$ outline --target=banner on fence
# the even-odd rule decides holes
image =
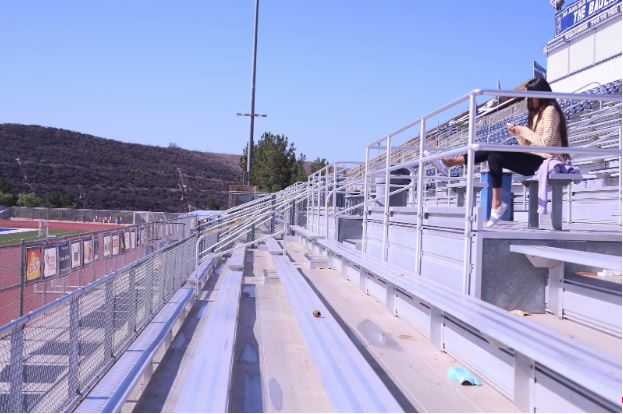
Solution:
[[[81,245],[80,241],[75,241],[71,243],[71,265],[72,269],[80,268],[81,264]]]
[[[104,253],[103,252],[104,258],[111,256],[112,252],[112,245],[111,236],[109,235],[105,235],[103,239],[103,243]]]
[[[94,261],[97,261],[99,258],[99,239],[98,235],[95,235],[94,240],[93,247],[94,245],[93,251],[94,249]]]
[[[87,265],[93,262],[93,242],[92,238],[87,238],[89,239],[83,239],[83,261],[84,265]]]
[[[43,249],[43,276],[44,278],[56,276],[58,269],[58,261],[57,246],[50,246]]]
[[[41,251],[40,247],[31,247],[26,249],[26,282],[37,280],[41,277]]]
[[[126,231],[123,233],[124,237],[124,251],[130,250],[131,246],[130,239],[130,232],[128,231]]]
[[[61,276],[65,275],[69,273],[71,269],[71,259],[70,246],[68,241],[59,245],[58,246],[59,267]]]
[[[119,253],[119,234],[116,234],[112,235],[112,255],[118,255]]]

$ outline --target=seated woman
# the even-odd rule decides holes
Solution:
[[[528,127],[511,124],[506,125],[509,133],[515,137],[520,145],[531,146],[568,146],[567,128],[565,118],[559,105],[555,99],[549,99],[527,98],[528,114]],[[543,161],[547,158],[556,158],[562,161],[568,161],[568,155],[556,155],[544,153],[528,153],[485,151],[475,151],[475,163],[488,162],[493,191],[492,208],[490,218],[487,222],[487,227],[493,227],[508,209],[508,205],[501,200],[502,173],[504,168],[522,175],[530,176],[536,173]],[[468,164],[466,155],[432,161],[439,171],[444,172],[450,167]],[[528,82],[526,86],[528,91],[543,91],[552,92],[551,87],[545,79],[538,77]]]

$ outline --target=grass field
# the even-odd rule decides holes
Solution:
[[[38,240],[38,233],[37,229],[32,231],[15,233],[6,234],[4,235],[0,234],[0,246],[6,246],[10,245],[21,244],[21,240],[29,241],[33,241]],[[48,233],[50,237],[60,237],[69,235],[81,233],[81,230],[65,230],[49,229]]]

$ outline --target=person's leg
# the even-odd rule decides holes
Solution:
[[[452,167],[456,166],[465,165],[467,164],[467,154],[458,156],[442,158],[442,162],[448,167]],[[491,153],[488,151],[475,151],[475,159],[474,163],[477,164],[487,161],[488,155]]]
[[[496,152],[489,153],[488,164],[492,178],[493,196],[493,208],[499,207],[501,203],[501,189],[503,168],[505,168],[522,175],[533,175],[538,169],[543,162],[544,158],[538,155],[526,153]]]
[[[491,178],[492,194],[492,209],[497,209],[501,204],[501,193],[503,168],[503,154],[498,152],[490,152],[488,155],[487,160],[489,168],[489,173]]]

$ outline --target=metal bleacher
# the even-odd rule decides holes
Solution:
[[[227,210],[184,239],[0,328],[0,360],[3,365],[1,411],[109,412],[114,411],[181,412],[346,411],[350,412],[453,411],[507,412],[522,411],[619,412],[621,383],[621,245],[620,206],[621,81],[587,93],[573,94],[487,90],[472,91],[366,146],[364,162],[335,162],[309,175],[309,180]],[[583,169],[583,183],[568,190],[566,214],[558,227],[532,226],[520,207],[527,200],[515,198],[515,219],[484,229],[477,182],[479,171],[472,163],[443,177],[430,166],[431,159],[479,150],[518,151],[505,137],[505,122],[526,122],[518,102],[480,112],[476,101],[484,95],[499,98],[551,97],[560,99],[569,118],[570,148],[536,148],[545,152],[568,151]],[[483,385],[469,388],[447,377],[456,368],[469,369]],[[467,104],[469,112],[430,129],[426,123]],[[601,197],[604,207],[586,219],[587,194]]]

